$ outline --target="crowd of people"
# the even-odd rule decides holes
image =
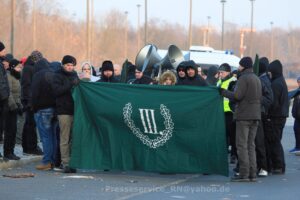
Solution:
[[[78,85],[80,81],[139,84],[180,85],[208,87],[206,86],[214,86],[218,88],[220,94],[223,98],[224,113],[227,143],[230,148],[230,163],[236,164],[234,177],[232,177],[232,181],[244,182],[255,181],[257,176],[265,177],[271,174],[284,174],[286,169],[283,148],[281,142],[284,126],[289,113],[289,106],[288,89],[283,74],[283,68],[280,60],[275,60],[270,63],[266,57],[260,58],[259,63],[259,74],[253,73],[253,60],[249,57],[243,57],[240,61],[238,70],[232,71],[230,64],[224,63],[218,67],[212,66],[207,69],[201,67],[191,60],[181,62],[175,70],[168,70],[163,72],[156,78],[149,76],[142,67],[136,66],[129,62],[117,73],[111,60],[105,60],[99,70],[100,77],[93,66],[88,62],[82,63],[80,72],[76,72],[75,68],[77,64],[76,58],[70,55],[65,55],[60,62],[49,62],[40,51],[33,51],[28,57],[17,60],[10,54],[6,54],[5,45],[0,41],[0,105],[1,129],[0,135],[4,141],[3,158],[9,160],[16,160],[20,159],[14,152],[17,128],[17,121],[18,115],[25,114],[25,122],[22,133],[22,142],[23,152],[28,154],[43,155],[42,163],[35,167],[39,170],[48,170],[52,169],[69,173],[75,173],[76,169],[69,167],[74,109],[74,102],[71,94],[72,88]],[[296,146],[290,152],[300,154],[300,97],[299,92],[294,98],[292,114],[295,119],[294,132],[295,130]],[[36,129],[38,131],[43,151],[38,145]],[[300,88],[300,77],[297,81]]]

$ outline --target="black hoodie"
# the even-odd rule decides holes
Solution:
[[[206,82],[210,85],[216,86],[218,81],[218,78],[215,78],[215,76],[218,72],[218,68],[215,66],[211,66],[211,68],[210,66],[208,70]]]
[[[273,93],[273,102],[270,107],[269,112],[269,116],[273,118],[284,118],[288,117],[289,107],[288,95],[288,91],[286,83],[282,73],[283,71],[281,62],[278,60],[276,60],[271,63],[270,63],[268,67],[268,71],[272,73],[271,85]]]
[[[49,108],[54,108],[55,106],[55,97],[52,88],[52,84],[55,73],[53,69],[50,68],[50,66],[49,62],[45,59],[40,59],[35,65],[35,72],[32,79],[31,89],[32,91],[32,107],[34,112],[36,112],[39,110]]]
[[[182,85],[199,86],[207,86],[207,84],[205,80],[201,77],[198,74],[198,70],[196,64],[192,60],[190,61],[183,61],[182,63],[186,66],[185,70],[186,74],[186,79],[182,81],[182,83],[177,85]],[[194,77],[189,77],[188,74],[188,69],[190,69],[191,68],[195,70],[195,74]]]

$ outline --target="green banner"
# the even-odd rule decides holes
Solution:
[[[223,107],[223,99],[215,87],[162,86],[156,85],[136,85],[82,82],[73,90],[73,96],[75,103],[75,111],[72,141],[71,167],[83,169],[96,169],[137,170],[167,173],[204,173],[228,175],[228,166]]]

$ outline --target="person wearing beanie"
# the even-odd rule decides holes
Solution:
[[[65,55],[62,60],[62,68],[56,72],[56,74],[53,80],[52,87],[53,93],[55,97],[56,107],[56,113],[58,118],[60,130],[60,147],[62,164],[59,168],[65,172],[63,173],[75,173],[76,169],[69,167],[71,142],[71,129],[73,125],[74,107],[74,101],[72,97],[72,93],[71,92],[73,87],[79,84],[79,79],[75,71],[75,67],[77,63],[75,57],[69,55]]]
[[[269,108],[268,113],[269,122],[267,125],[267,131],[265,132],[267,139],[268,153],[270,153],[270,161],[268,164],[268,169],[274,174],[285,174],[285,164],[284,153],[283,148],[281,142],[283,131],[289,111],[289,107],[288,90],[286,82],[283,76],[283,68],[281,63],[278,59],[269,64],[268,69],[268,73],[271,79],[271,85],[273,93],[273,101]]]
[[[17,125],[17,121],[18,115],[22,115],[23,111],[23,109],[21,103],[21,89],[20,80],[21,76],[22,66],[18,60],[14,59],[12,59],[9,64],[8,77],[8,79],[10,91],[8,102],[8,111],[6,117],[4,136],[4,146],[3,144],[4,152],[4,159],[7,160],[18,160],[21,158],[17,156],[16,156],[14,152],[15,142],[16,144]]]
[[[30,56],[31,56],[32,61],[35,63],[42,59],[43,57],[42,53],[40,51],[36,50],[32,52]]]
[[[267,124],[269,123],[268,120],[268,112],[269,108],[273,101],[273,92],[272,90],[270,78],[268,77],[267,70],[269,63],[268,59],[265,57],[263,57],[259,59],[259,78],[261,82],[262,88],[261,114],[261,119],[259,123],[255,140],[256,152],[257,166],[258,176],[260,177],[264,177],[268,176],[268,171],[267,156],[267,151],[265,143],[266,134],[265,134],[268,130]]]
[[[3,63],[6,53],[5,46],[0,40],[0,141],[4,140],[3,139],[3,131],[5,122],[6,114],[8,105],[9,90],[9,86],[8,81],[6,68],[4,67]],[[0,152],[0,157],[2,156]]]
[[[117,83],[118,81],[114,76],[114,69],[112,61],[108,60],[106,60],[102,63],[101,70],[101,79],[96,82],[104,82]]]
[[[235,123],[233,119],[233,112],[230,106],[230,102],[228,98],[223,98],[223,103],[225,118],[226,133],[227,143],[228,147],[231,146],[231,153],[230,164],[234,164],[237,157],[237,153],[235,139]],[[217,86],[226,90],[233,91],[231,86],[236,80],[236,78],[231,75],[231,68],[229,64],[228,63],[224,63],[222,64],[221,64],[218,70],[220,79],[216,84]]]
[[[236,143],[239,167],[238,169],[239,173],[235,176],[231,178],[231,181],[236,182],[243,182],[256,181],[257,171],[256,163],[255,140],[257,129],[259,123],[258,122],[261,118],[261,100],[262,96],[261,89],[261,83],[258,77],[254,74],[252,66],[252,59],[249,57],[245,57],[240,60],[240,65],[238,69],[241,73],[241,74],[237,82],[236,88],[234,92],[220,88],[221,95],[225,97],[236,101],[236,105],[235,109],[234,118],[236,121]]]
[[[184,67],[185,66],[186,79],[182,81],[183,82],[177,85],[182,85],[199,86],[207,86],[207,84],[205,80],[200,76],[199,76],[198,72],[198,68],[196,64],[193,60],[189,60],[191,61],[184,61],[181,63]]]

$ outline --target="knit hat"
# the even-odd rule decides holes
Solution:
[[[9,67],[13,69],[14,68],[19,64],[20,64],[20,61],[16,59],[12,59],[9,63]]]
[[[245,68],[252,68],[253,66],[253,62],[251,58],[252,57],[244,57],[240,60],[239,64],[241,64],[239,65]]]
[[[69,64],[73,64],[75,66],[77,63],[76,58],[70,55],[65,55],[62,60],[62,65]]]
[[[109,60],[105,60],[102,64],[101,71],[103,72],[107,70],[112,71],[114,71],[113,63]]]
[[[0,51],[3,51],[5,49],[5,45],[0,41]]]
[[[220,71],[231,72],[231,68],[229,64],[228,63],[225,63],[221,64],[218,70]]]
[[[36,50],[31,53],[32,61],[35,63],[42,59],[43,57],[42,53]]]

